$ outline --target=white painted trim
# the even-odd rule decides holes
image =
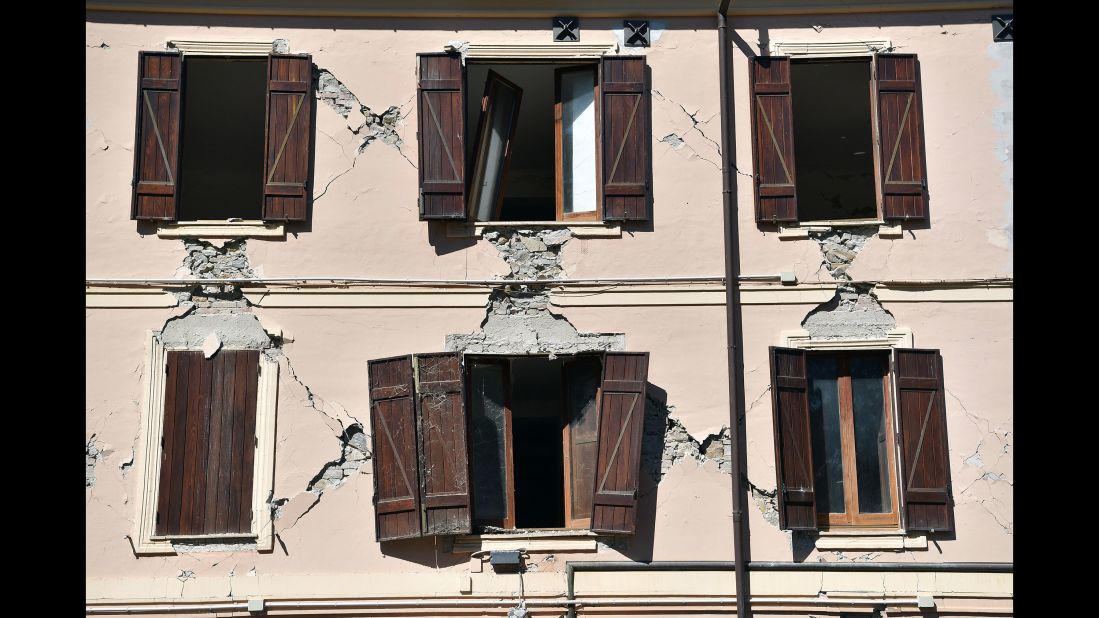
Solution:
[[[464,60],[489,60],[564,59],[575,59],[580,58],[599,59],[602,55],[616,53],[617,43],[560,43],[538,44],[508,43],[469,43],[463,54]]]
[[[453,221],[447,223],[447,236],[451,238],[481,238],[486,228],[569,228],[574,237],[594,237],[621,238],[621,225],[614,223],[605,223],[601,221],[512,221],[490,222],[465,222]]]
[[[192,222],[159,222],[157,228],[157,236],[161,238],[182,238],[186,237],[201,238],[280,237],[285,238],[285,227],[283,223],[270,223],[262,221],[241,221],[237,222],[223,221],[194,221]]]
[[[171,40],[167,42],[168,49],[178,49],[185,55],[255,56],[266,56],[276,51],[274,41],[207,41],[185,40]]]
[[[809,41],[772,41],[770,47],[770,55],[781,56],[790,56],[796,58],[853,57],[864,56],[872,56],[876,51],[892,49],[892,42],[888,39],[869,39],[867,40]]]
[[[902,532],[891,531],[887,533],[860,531],[833,531],[821,531],[815,541],[815,547],[819,550],[845,550],[849,551],[864,550],[890,550],[927,549],[927,536],[920,534],[910,536]]]
[[[783,347],[814,350],[854,350],[877,349],[914,348],[914,339],[912,330],[907,327],[897,327],[887,333],[886,338],[868,339],[822,339],[814,340],[810,338],[810,334],[805,329],[782,331],[779,344]]]
[[[159,497],[164,410],[164,400],[167,349],[160,340],[159,331],[148,331],[147,382],[148,386],[145,405],[142,410],[140,445],[144,450],[138,458],[138,478],[142,486],[141,498],[138,502],[135,523],[137,527],[134,552],[139,555],[176,554],[173,541],[183,543],[195,541],[220,540],[248,543],[254,540],[258,551],[269,551],[273,549],[273,529],[268,499],[273,489],[275,434],[275,422],[277,402],[278,363],[261,352],[259,378],[257,393],[256,446],[254,460],[251,534],[221,534],[166,538],[155,536],[156,507]]]
[[[161,289],[147,288],[86,288],[86,308],[161,308],[178,306],[178,299],[172,294]]]

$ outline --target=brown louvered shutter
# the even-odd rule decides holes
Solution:
[[[597,463],[593,503],[592,530],[605,533],[632,534],[636,528],[641,443],[644,420],[649,356],[647,352],[637,353],[609,352],[605,355],[600,396]]]
[[[601,64],[602,122],[602,144],[603,217],[608,221],[649,221],[651,152],[650,103],[651,98],[646,79],[646,60],[644,56],[603,56]]]
[[[942,358],[938,350],[920,349],[894,349],[894,368],[901,449],[901,494],[904,499],[905,525],[907,530],[940,532],[954,530],[954,521],[949,464]]]
[[[752,96],[753,153],[755,170],[755,189],[756,221],[762,223],[797,222],[796,178],[794,154],[790,57],[760,57],[750,58],[750,85]]]
[[[408,355],[368,361],[368,369],[371,411],[376,540],[385,541],[422,536],[417,471],[417,447],[415,397],[412,357]]]
[[[461,354],[456,352],[416,355],[416,381],[418,397],[419,468],[424,535],[471,533],[471,521],[465,407]]]
[[[207,360],[201,351],[171,351],[167,353],[161,471],[155,533],[162,536],[193,536],[215,534],[252,534],[252,491],[259,361],[259,351],[222,350]]]
[[[423,53],[417,55],[418,69],[418,148],[420,197],[420,220],[462,220],[466,219],[464,166],[465,162],[464,128],[463,75],[460,57],[456,55]]]
[[[875,76],[881,149],[880,154],[883,217],[887,220],[924,220],[928,218],[927,199],[927,185],[924,148],[922,110],[917,57],[912,54],[876,54],[875,59],[876,72]]]
[[[134,157],[134,170],[131,218],[135,220],[175,220],[177,216],[179,163],[181,128],[181,105],[182,59],[178,52],[144,52],[139,52],[138,86]]]
[[[771,346],[770,353],[771,385],[780,528],[786,530],[817,530],[808,392],[806,356],[804,350]]]
[[[270,54],[268,63],[266,136],[265,141],[265,171],[263,220],[305,221],[311,196],[310,183],[313,96],[312,87],[312,63],[310,55]]]

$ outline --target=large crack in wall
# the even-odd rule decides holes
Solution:
[[[397,130],[407,113],[402,112],[403,106],[391,105],[379,112],[362,103],[350,89],[327,69],[318,69],[316,85],[316,96],[346,120],[348,130],[360,140],[356,150],[356,159],[373,141],[379,141],[393,147],[411,166],[416,167],[401,149],[404,143]]]

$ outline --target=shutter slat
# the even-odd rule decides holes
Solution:
[[[265,135],[264,198],[263,220],[306,221],[311,198],[311,153],[313,134],[312,112],[313,108],[312,81],[312,63],[310,55],[269,54],[268,63],[267,92],[267,113]]]
[[[875,59],[875,86],[878,108],[880,150],[880,173],[882,181],[882,215],[885,220],[926,220],[928,216],[928,202],[923,131],[922,98],[918,75],[918,58],[912,54],[876,54]]]
[[[647,385],[648,353],[607,352],[604,358],[602,383],[600,390],[599,415],[592,523],[592,531],[616,534],[631,534],[635,532],[637,517],[637,497],[640,475],[640,455]]]
[[[460,352],[416,354],[417,426],[419,438],[421,508],[424,512],[424,535],[451,534],[466,534],[471,533],[470,501],[465,409],[464,384]]]
[[[412,356],[402,356],[368,361],[368,375],[371,398],[371,412],[375,522],[377,541],[384,541],[421,536],[417,466],[417,445]]]
[[[930,531],[941,532],[954,530],[954,518],[949,465],[942,357],[937,349],[894,349],[894,368],[900,437],[901,465],[901,494],[904,499],[905,528],[910,531]]]
[[[756,220],[760,223],[796,222],[798,218],[797,210],[790,61],[788,57],[760,57],[750,59],[750,75],[753,155],[755,170],[755,202]]]
[[[806,356],[804,350],[786,348],[770,347],[770,357],[772,404],[780,527],[785,530],[817,530],[815,494],[811,445]]]
[[[418,80],[417,101],[418,131],[418,176],[420,191],[420,220],[462,220],[466,219],[464,165],[466,160],[464,142],[464,126],[463,73],[460,56],[443,54],[418,54]]]
[[[602,114],[601,132],[603,215],[605,221],[646,221],[650,219],[651,133],[651,98],[647,84],[645,56],[602,56],[600,85]]]
[[[179,166],[182,59],[178,52],[139,52],[138,69],[137,110],[135,132],[134,163],[131,220],[176,220],[177,214]]]

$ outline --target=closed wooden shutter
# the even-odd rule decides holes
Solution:
[[[263,216],[264,220],[306,221],[308,205],[311,200],[310,181],[313,122],[312,61],[309,55],[270,54],[269,58],[265,154],[265,175]]]
[[[601,145],[604,219],[610,221],[649,221],[651,151],[650,104],[651,97],[646,82],[646,60],[644,56],[603,56],[601,65],[602,137]]]
[[[182,59],[178,52],[144,52],[139,52],[136,125],[135,130],[134,170],[131,218],[135,220],[175,220],[177,216],[181,120]]]
[[[797,222],[797,211],[790,57],[760,57],[750,59],[750,85],[752,96],[751,110],[752,114],[756,217],[758,223]]]
[[[466,219],[465,198],[465,175],[463,73],[460,57],[455,54],[417,54],[418,70],[418,163],[420,194],[420,220],[462,220]]]
[[[608,352],[605,356],[600,396],[597,463],[593,501],[592,530],[605,533],[632,534],[636,527],[642,433],[644,423],[649,355],[645,353]]]
[[[894,349],[894,369],[901,451],[901,494],[904,500],[905,526],[907,530],[938,532],[955,530],[949,464],[942,358],[938,350],[920,349]]]
[[[418,413],[420,496],[423,512],[423,535],[471,533],[471,521],[469,480],[469,462],[467,450],[464,384],[460,352],[416,355],[416,381],[418,397]]]
[[[161,471],[155,533],[162,536],[194,536],[214,534],[252,534],[252,492],[259,366],[259,351],[222,350],[207,360],[201,351],[171,351],[167,353]]]
[[[770,347],[770,358],[772,403],[780,526],[783,530],[816,530],[817,526],[808,396],[806,356],[804,350]]]
[[[875,81],[878,110],[882,188],[882,211],[885,220],[926,220],[928,216],[927,203],[928,199],[923,134],[922,105],[916,54],[876,54],[875,59]]]
[[[375,523],[377,541],[386,541],[421,536],[421,526],[417,468],[417,447],[415,397],[412,357],[408,355],[367,361],[371,406]]]

